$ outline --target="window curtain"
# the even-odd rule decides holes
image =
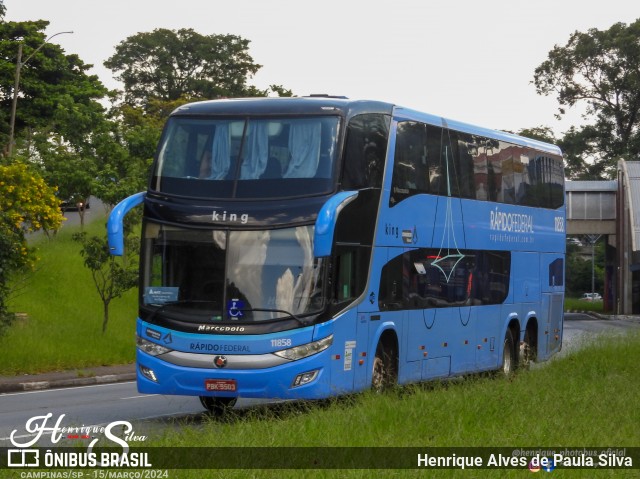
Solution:
[[[250,123],[244,147],[245,151],[241,169],[240,179],[259,179],[266,169],[268,158],[268,122],[264,121],[259,121]]]
[[[309,121],[302,121],[293,122],[290,128],[289,143],[289,150],[291,157],[288,167],[283,178],[310,178],[314,177],[318,168],[320,153],[321,127],[321,123],[315,120]]]
[[[211,167],[211,173],[208,179],[213,179],[218,180],[223,179],[227,176],[230,166],[230,142],[229,123],[221,123],[217,125],[212,145],[211,156],[212,156]]]

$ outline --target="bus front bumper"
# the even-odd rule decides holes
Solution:
[[[217,367],[205,368],[185,367],[162,360],[161,356],[153,356],[137,349],[137,383],[139,392],[149,394],[231,397],[288,399],[318,399],[331,396],[330,377],[330,370],[324,366],[329,362],[323,357],[329,353],[325,351],[306,358],[262,369],[228,369]]]

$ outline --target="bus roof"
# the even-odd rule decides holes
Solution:
[[[365,100],[351,100],[347,98],[322,95],[308,97],[274,98],[257,97],[252,98],[213,100],[190,103],[179,107],[172,112],[171,116],[207,116],[211,115],[228,116],[239,116],[300,115],[323,115],[338,114],[347,118],[364,113],[379,113],[393,115],[401,119],[420,121],[457,130],[470,134],[482,136],[524,146],[552,154],[561,155],[561,151],[558,146],[506,132],[477,126],[406,108],[385,102]]]
[[[349,117],[363,113],[377,113],[392,114],[393,105],[384,102],[360,100],[351,100],[337,97],[319,96],[312,97],[270,98],[259,97],[255,98],[231,99],[203,101],[184,105],[173,111],[172,116],[177,115],[198,116],[203,115],[219,115],[223,116],[250,115],[262,116],[273,115],[315,115],[319,114],[326,115],[337,114]]]
[[[495,130],[441,117],[397,106],[394,110],[394,116],[405,119],[410,120],[420,121],[438,126],[449,128],[466,133],[503,141],[514,144],[523,146],[548,153],[561,156],[562,152],[558,146],[537,140],[521,136],[511,133],[499,130]]]

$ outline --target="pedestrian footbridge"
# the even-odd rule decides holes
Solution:
[[[640,314],[640,162],[630,162],[621,160],[618,164],[617,180],[605,181],[566,181],[566,192],[567,235],[582,235],[593,240],[603,235],[607,243],[605,273],[605,307],[619,314]]]
[[[616,202],[618,190],[618,181],[566,181],[566,199],[567,235],[583,235],[587,234],[610,235],[616,235]]]

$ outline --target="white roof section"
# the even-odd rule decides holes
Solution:
[[[618,183],[616,180],[602,181],[577,181],[569,180],[565,182],[565,188],[567,192],[571,191],[588,192],[617,192],[618,188]]]

